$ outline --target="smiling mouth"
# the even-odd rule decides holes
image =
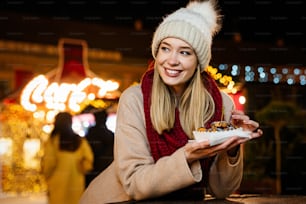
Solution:
[[[165,69],[165,71],[168,76],[172,76],[173,77],[178,75],[183,71],[179,70],[167,69]]]

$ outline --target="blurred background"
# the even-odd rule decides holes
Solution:
[[[103,109],[107,109],[116,105],[121,93],[128,87],[139,82],[149,63],[152,59],[150,46],[153,32],[164,16],[186,5],[189,1],[174,1],[170,0],[158,1],[85,1],[79,0],[67,1],[42,0],[38,1],[6,0],[0,2],[0,155],[1,163],[0,192],[13,195],[42,193],[46,192],[46,185],[40,173],[40,160],[43,153],[43,144],[52,128],[53,117],[56,113],[63,110],[69,111],[75,115],[75,129],[82,136],[86,136],[87,129],[95,124],[91,113]],[[305,1],[277,1],[267,0],[259,1],[220,0],[219,5],[223,19],[223,29],[215,36],[212,48],[212,61],[208,70],[214,77],[221,88],[232,96],[238,109],[242,110],[261,123],[265,136],[244,145],[245,157],[245,166],[244,179],[238,193],[306,195],[306,164],[305,160],[306,124],[305,117],[306,101],[306,38],[304,28],[306,24]],[[112,112],[109,122],[112,130],[115,123],[115,111]],[[78,91],[72,88],[78,86]]]

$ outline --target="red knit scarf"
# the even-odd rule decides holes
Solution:
[[[188,141],[188,137],[184,131],[180,123],[179,116],[179,112],[177,107],[175,113],[175,123],[173,128],[169,131],[164,131],[162,135],[159,135],[153,127],[150,116],[151,93],[152,89],[154,70],[152,67],[153,63],[151,63],[151,67],[149,67],[148,71],[143,75],[141,85],[142,90],[143,94],[144,105],[144,109],[146,124],[146,128],[147,136],[150,146],[152,155],[155,161],[164,156],[170,155],[176,151],[179,148],[185,145]],[[222,101],[221,94],[214,80],[204,71],[202,75],[204,85],[209,92],[212,96],[214,100],[215,104],[215,113],[214,115],[207,124],[209,125],[211,122],[221,120],[222,112]],[[201,164],[203,173],[203,178],[202,180],[206,186],[207,185],[208,175],[209,171],[213,158],[209,158],[201,160]]]

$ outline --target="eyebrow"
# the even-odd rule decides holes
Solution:
[[[186,49],[193,50],[190,46],[180,46],[180,49]],[[168,43],[163,41],[162,43],[161,41],[161,45],[164,44],[170,46],[172,46]]]

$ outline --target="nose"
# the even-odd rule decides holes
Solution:
[[[168,60],[167,61],[169,65],[173,66],[177,66],[179,64],[179,60],[177,54],[175,52],[171,52],[169,55]]]

